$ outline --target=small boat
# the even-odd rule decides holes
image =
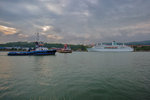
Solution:
[[[71,48],[66,45],[68,44],[66,44],[63,46],[65,47],[59,50],[56,50],[60,53],[72,53],[72,52]]]
[[[31,50],[30,47],[28,51],[16,52],[10,52],[9,51],[8,56],[19,56],[32,55],[55,55],[56,51],[55,49],[49,49],[51,50],[47,49],[49,48],[43,47],[43,43],[41,42],[39,42],[39,33],[37,33],[37,37],[38,37],[37,41],[35,43],[36,45],[35,50]]]
[[[87,48],[88,52],[130,52],[134,51],[134,49],[128,46],[123,44],[124,45],[116,45],[118,44],[114,41],[113,40],[112,45],[103,45],[101,42],[99,45],[99,43],[91,48]]]

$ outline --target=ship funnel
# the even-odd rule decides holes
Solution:
[[[113,40],[112,45],[116,45],[116,42],[114,41]]]
[[[123,42],[123,47],[125,45]]]

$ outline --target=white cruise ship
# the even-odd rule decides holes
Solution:
[[[114,41],[113,40],[112,45],[103,45],[102,43],[98,44],[100,43],[96,44],[96,46],[94,46],[91,48],[87,48],[88,52],[130,52],[134,51],[134,49],[130,47],[123,44],[124,45],[116,45],[118,44]]]

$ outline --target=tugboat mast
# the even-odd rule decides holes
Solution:
[[[36,48],[40,47],[39,46],[39,33],[36,33],[37,37],[36,35],[36,40],[35,45],[36,43]]]
[[[39,33],[37,33],[36,41],[39,42]]]

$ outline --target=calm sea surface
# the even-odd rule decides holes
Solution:
[[[117,53],[109,53],[87,52],[74,52],[71,54],[64,54],[56,53],[56,56],[7,56],[7,52],[0,52],[0,100],[150,100],[150,52],[139,52]]]

